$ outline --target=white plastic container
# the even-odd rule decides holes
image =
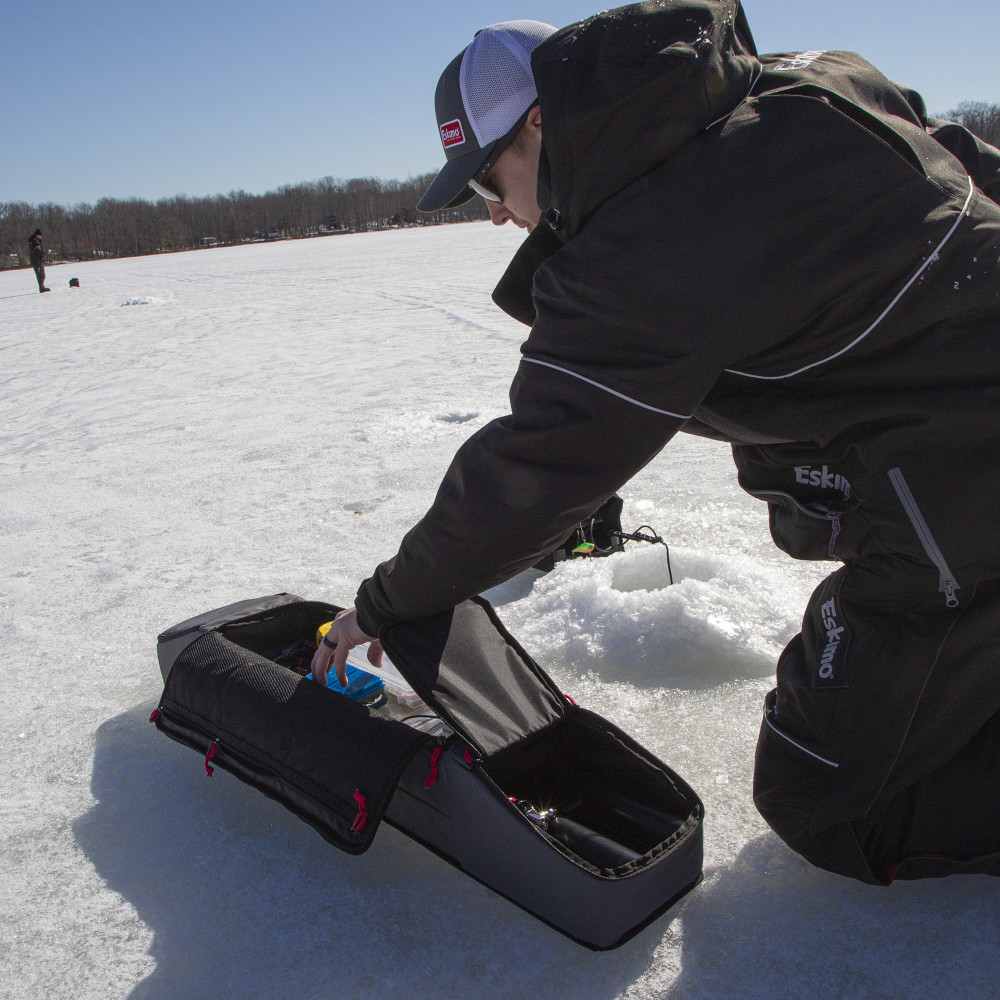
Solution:
[[[373,666],[367,659],[368,643],[349,650],[347,658],[348,667],[381,680],[384,684],[385,703],[377,706],[381,712],[414,728],[434,736],[447,737],[454,732],[420,697],[409,685],[384,653],[379,667]],[[331,668],[331,683],[339,690],[339,685]]]
[[[416,729],[435,736],[447,737],[454,731],[431,709],[409,685],[383,652],[381,667],[376,668],[367,659],[368,644],[353,648],[348,654],[347,661],[350,666],[383,680],[388,701],[380,710]]]
[[[432,712],[398,671],[385,654],[383,654],[381,666],[377,668],[371,664],[367,657],[368,644],[350,649],[346,662],[355,668],[382,679],[385,683],[386,693],[400,704],[408,708],[421,709],[427,713]]]

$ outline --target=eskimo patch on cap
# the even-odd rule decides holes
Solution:
[[[441,138],[443,146],[446,150],[452,147],[465,143],[465,138],[460,119],[455,119],[440,125]]]

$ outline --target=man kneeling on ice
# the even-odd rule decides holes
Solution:
[[[872,883],[958,872],[1000,873],[1000,536],[994,519],[1000,474],[1000,153],[955,124],[928,118],[920,95],[893,84],[853,52],[758,55],[745,17],[735,0],[679,0],[609,10],[560,31],[530,20],[485,28],[443,72],[435,104],[446,163],[418,206],[433,211],[482,195],[497,226],[509,220],[530,232],[493,296],[502,308],[531,327],[511,389],[511,414],[482,429],[460,448],[429,511],[358,591],[355,607],[338,619],[312,664],[321,684],[332,662],[341,677],[347,652],[391,623],[438,613],[536,563],[683,430],[731,442],[741,487],[767,504],[773,539],[790,556],[843,562],[817,589],[777,667],[777,688],[767,696],[756,756],[754,798],[765,819],[792,848],[820,867]]]

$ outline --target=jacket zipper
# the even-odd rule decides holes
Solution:
[[[748,491],[752,496],[766,500],[770,498],[780,498],[789,502],[802,514],[815,519],[829,521],[831,526],[830,540],[828,546],[828,554],[830,559],[836,559],[835,548],[836,542],[841,530],[841,517],[845,511],[837,509],[817,510],[806,506],[793,496],[783,491],[771,490],[761,490],[759,491]]]
[[[900,468],[889,469],[887,474],[900,501],[928,557],[939,571],[939,591],[945,594],[947,607],[956,607],[959,603],[955,592],[961,587],[955,579],[928,525],[921,512]]]

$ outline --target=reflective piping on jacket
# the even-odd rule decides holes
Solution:
[[[951,237],[964,217],[975,191],[974,181],[969,177],[970,190],[965,202],[956,220],[948,232],[923,264],[908,281],[871,325],[853,341],[835,353],[821,360],[814,362],[787,374],[771,376],[760,375],[729,369],[727,373],[760,380],[778,380],[792,377],[837,358],[853,348],[878,326],[930,264],[937,260],[939,253]]]
[[[839,764],[831,761],[809,750],[789,737],[775,726],[768,717],[765,705],[764,720],[772,731],[805,753],[821,762],[834,768],[838,768]]]
[[[731,111],[709,124],[704,131],[707,131],[716,125],[726,120],[740,108],[750,97],[753,89],[763,73],[763,66],[761,66],[751,84],[746,95]]]
[[[687,420],[691,418],[691,414],[683,415],[655,407],[625,395],[602,384],[570,370],[533,358],[523,357],[522,361],[540,365],[571,376],[621,399],[629,403],[647,410],[678,419]]]

